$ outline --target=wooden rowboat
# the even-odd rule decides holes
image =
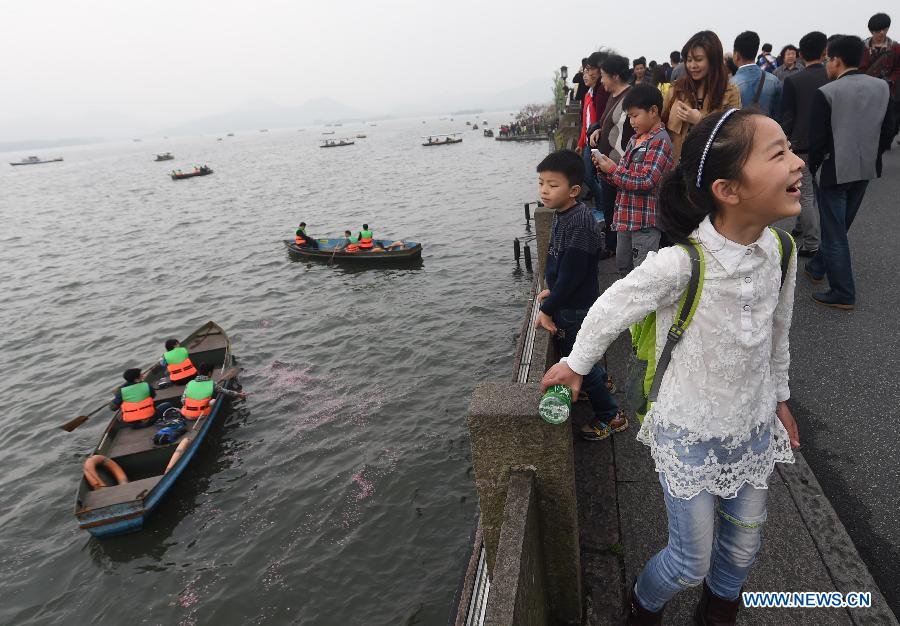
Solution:
[[[113,460],[123,469],[128,479],[127,483],[116,485],[110,476],[104,476],[105,482],[113,486],[91,490],[83,474],[77,490],[74,512],[80,527],[95,537],[101,538],[141,530],[145,520],[169,491],[194,457],[212,426],[226,411],[227,397],[217,398],[209,415],[188,423],[188,430],[168,445],[154,445],[153,438],[159,428],[152,426],[136,429],[121,422],[119,412],[114,416],[93,453]],[[223,329],[210,320],[182,342],[189,351],[193,364],[211,363],[215,365],[214,377],[218,378],[234,363],[229,341]],[[177,407],[185,387],[174,385],[161,389],[157,389],[155,403],[168,402]],[[165,369],[157,362],[147,370],[144,379],[153,386],[166,375]],[[180,445],[182,455],[170,469],[166,469]],[[223,383],[228,387],[236,385],[236,380],[232,378]]]
[[[284,244],[291,255],[317,260],[359,264],[387,264],[395,262],[421,261],[422,247],[420,243],[409,241],[402,241],[405,247],[401,249],[377,251],[361,251],[352,252],[336,251],[335,248],[341,246],[345,243],[345,239],[317,239],[318,249],[297,246],[294,241],[284,240]],[[385,246],[392,242],[388,240],[374,240],[375,246]]]
[[[203,166],[195,171],[181,172],[176,171],[171,173],[172,180],[180,180],[213,174],[213,170],[207,166]]]

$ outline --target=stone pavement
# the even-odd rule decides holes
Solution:
[[[885,156],[885,178],[872,183],[851,235],[858,292],[858,309],[848,313],[823,308],[811,302],[809,282],[798,276],[792,340],[792,407],[800,425],[803,453],[798,453],[796,465],[778,466],[770,481],[769,513],[759,559],[746,585],[747,591],[872,591],[872,609],[740,609],[738,624],[893,624],[899,624],[888,602],[897,610],[900,594],[900,508],[898,504],[898,407],[900,403],[897,369],[900,320],[897,269],[900,264],[896,200],[900,193],[900,148]],[[618,624],[627,581],[632,581],[647,560],[667,543],[667,523],[661,488],[647,448],[635,440],[638,423],[633,419],[629,430],[603,442],[588,443],[576,438],[575,449],[582,565],[586,599],[586,624]],[[678,596],[668,605],[664,624],[690,624],[700,589],[691,589]],[[624,385],[630,346],[622,336],[608,351],[610,373]],[[606,286],[616,278],[612,261],[601,263],[601,282]],[[581,402],[573,416],[574,427],[587,419]]]

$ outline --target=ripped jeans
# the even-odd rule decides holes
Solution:
[[[669,521],[669,538],[667,547],[651,558],[637,579],[634,592],[639,603],[648,610],[657,612],[682,589],[701,584],[704,577],[711,592],[724,599],[732,600],[737,598],[755,560],[761,544],[761,530],[767,515],[767,491],[745,484],[738,492],[736,498],[724,499],[704,491],[689,499],[674,498],[669,494],[664,477],[660,474]]]

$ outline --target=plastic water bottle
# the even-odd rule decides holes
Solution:
[[[539,413],[544,420],[551,424],[560,424],[566,421],[570,416],[572,401],[572,392],[571,388],[565,385],[553,385],[547,389],[541,400],[539,407]]]

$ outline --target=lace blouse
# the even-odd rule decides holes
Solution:
[[[783,289],[780,285],[780,251],[777,237],[767,228],[756,242],[746,247],[719,235],[707,217],[691,236],[702,245],[706,261],[704,284],[695,315],[676,348],[662,382],[658,397],[645,418],[637,439],[650,447],[657,471],[664,474],[671,495],[687,500],[704,490],[724,498],[733,498],[745,483],[764,489],[776,462],[794,463],[787,432],[775,413],[777,401],[788,400],[789,338],[796,273],[796,254],[791,258]],[[620,333],[650,312],[657,311],[657,360],[680,299],[690,278],[690,261],[683,249],[674,246],[650,253],[642,264],[612,286],[593,304],[578,334],[572,353],[565,360],[576,373],[586,374]]]

